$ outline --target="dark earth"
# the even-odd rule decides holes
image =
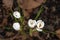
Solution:
[[[60,0],[48,0],[45,3],[42,4],[43,8],[44,8],[44,11],[40,15],[38,19],[40,19],[43,20],[45,22],[45,27],[43,28],[43,30],[47,30],[47,32],[44,33],[43,32],[33,33],[34,35],[32,37],[28,34],[27,35],[22,35],[18,31],[16,31],[12,28],[12,25],[14,21],[14,17],[12,15],[9,14],[13,12],[11,12],[11,8],[13,11],[17,11],[18,9],[17,7],[18,7],[18,4],[17,4],[16,0],[13,0],[13,3],[12,3],[13,6],[9,8],[4,6],[3,2],[4,0],[0,0],[0,40],[60,40]],[[34,19],[35,16],[36,16],[36,14],[38,11],[41,5],[33,9],[33,11],[31,12],[30,17],[28,18],[25,17],[26,22],[30,18]],[[24,15],[22,14],[23,12],[22,12],[22,8],[20,8],[21,10],[20,11],[22,15]],[[25,10],[29,11],[26,8]],[[8,4],[8,3],[7,3]],[[8,5],[9,6],[9,5]],[[55,34],[56,33],[56,34]]]

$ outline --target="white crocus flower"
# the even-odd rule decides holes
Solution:
[[[36,30],[38,31],[42,31],[42,29],[44,26],[44,22],[42,20],[38,20],[37,22],[37,26]]]
[[[19,12],[17,11],[16,10],[13,14],[14,17],[16,18],[20,18],[21,16]]]
[[[20,30],[20,25],[17,21],[16,23],[13,23],[13,28],[16,30]]]
[[[34,28],[36,25],[36,20],[29,19],[28,22],[28,24],[30,28]]]

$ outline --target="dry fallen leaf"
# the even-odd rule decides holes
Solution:
[[[30,12],[32,12],[32,10],[30,8],[29,10],[25,11],[27,10],[22,10],[24,15],[25,18],[26,16],[27,20],[30,16]]]
[[[3,6],[7,8],[11,9],[13,5],[13,0],[3,0]]]
[[[41,5],[41,4],[45,2],[45,0],[17,0],[18,3],[20,8],[21,7],[23,11],[23,13],[26,18],[29,18],[30,14],[31,13],[33,8],[35,8]],[[25,10],[25,9],[27,9]],[[27,11],[26,11],[27,10]]]
[[[56,35],[60,40],[60,29],[59,29],[57,30],[56,31]]]
[[[19,5],[22,9],[30,9],[35,8],[39,6],[43,3],[44,3],[44,0],[17,0],[17,1]]]
[[[35,37],[39,35],[39,33],[35,31],[36,32],[31,33],[34,35],[32,36],[36,36]]]
[[[5,17],[3,21],[2,19],[2,24],[1,22],[0,27],[5,26],[3,25],[7,25],[7,19]]]
[[[9,37],[13,36],[15,34],[11,32],[6,32],[6,36]]]

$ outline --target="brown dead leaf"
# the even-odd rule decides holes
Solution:
[[[7,25],[7,19],[5,17],[2,23],[3,25]]]
[[[0,27],[5,26],[3,25],[7,25],[7,19],[5,17],[3,21],[2,19],[2,24],[1,22]]]
[[[13,0],[3,0],[3,6],[7,8],[11,9],[13,5]]]
[[[34,37],[39,36],[39,33],[37,32],[33,32],[33,36],[36,36]]]
[[[21,7],[23,11],[23,13],[26,18],[29,18],[30,17],[30,14],[31,13],[33,8],[35,8],[41,5],[41,4],[45,2],[45,0],[17,0],[18,3],[20,8]],[[25,9],[27,9],[25,10]],[[27,10],[27,11],[26,11]]]
[[[25,18],[26,16],[27,20],[30,16],[31,11],[32,13],[32,9],[28,9],[30,10],[25,11],[27,10],[22,10],[24,15]]]
[[[35,8],[39,6],[43,3],[44,3],[44,0],[17,0],[17,1],[19,5],[22,9],[30,9]]]
[[[60,40],[60,29],[59,29],[57,30],[56,31],[56,35]]]
[[[15,34],[11,32],[7,32],[6,35],[8,37],[13,36]]]

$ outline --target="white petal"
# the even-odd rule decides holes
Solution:
[[[19,12],[17,11],[16,10],[13,14],[14,17],[16,18],[20,18],[21,16]]]
[[[37,24],[42,22],[42,20],[38,20],[37,23]]]
[[[13,24],[13,28],[16,30],[20,30],[20,24],[17,22]]]
[[[42,31],[44,30],[37,28],[36,29],[36,30],[41,32]]]
[[[44,22],[43,21],[39,21],[37,25],[38,28],[43,28],[44,26]]]
[[[34,28],[36,25],[36,20],[29,19],[28,22],[28,24],[30,28]]]
[[[43,28],[44,26],[44,22],[41,23],[42,26],[39,28]]]

